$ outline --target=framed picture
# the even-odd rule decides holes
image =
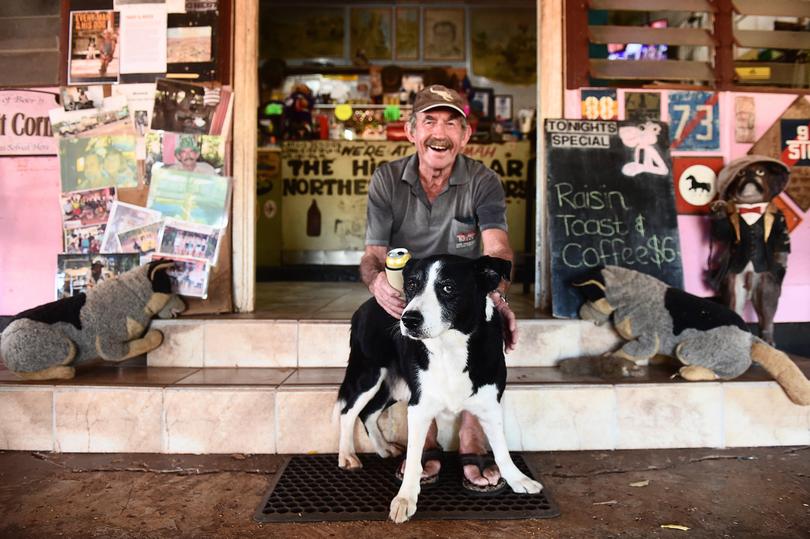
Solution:
[[[513,118],[513,97],[510,95],[494,95],[494,112],[495,120],[500,121],[511,121]]]
[[[396,36],[395,43],[395,54],[397,60],[418,60],[419,56],[419,25],[420,21],[419,16],[419,9],[416,7],[396,7],[396,13],[395,32]]]
[[[462,61],[466,59],[465,38],[465,10],[461,8],[438,9],[426,8],[423,13],[424,44],[423,55],[423,60]]]
[[[352,58],[358,58],[392,60],[392,8],[351,8],[350,29],[351,47],[350,54]]]
[[[470,107],[480,119],[493,119],[493,90],[490,88],[480,88],[472,87],[472,95],[470,99]]]

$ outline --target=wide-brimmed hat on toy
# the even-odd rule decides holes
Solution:
[[[435,84],[427,87],[420,91],[416,96],[412,112],[417,113],[438,108],[449,108],[459,112],[462,116],[466,117],[464,110],[464,102],[457,92],[442,85]]]
[[[782,161],[767,156],[759,155],[748,155],[732,161],[722,169],[718,175],[717,182],[717,189],[720,199],[726,199],[726,191],[739,172],[751,165],[757,163],[767,163],[775,165],[784,170],[784,174],[777,178],[773,178],[769,186],[771,196],[775,196],[783,191],[788,183],[790,168]]]

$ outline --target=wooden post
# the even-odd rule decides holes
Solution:
[[[250,312],[254,310],[255,300],[255,259],[256,197],[257,122],[258,97],[258,60],[259,0],[235,0],[233,42],[234,65],[233,76],[234,101],[233,150],[233,239],[232,266],[234,307],[237,312]]]

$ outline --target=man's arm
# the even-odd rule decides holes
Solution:
[[[386,246],[372,245],[366,245],[365,251],[360,264],[360,275],[362,280],[381,307],[392,316],[399,319],[405,306],[404,302],[398,291],[389,284],[385,271],[385,260],[388,250]]]
[[[510,285],[511,277],[514,273],[514,265],[509,280],[501,280],[497,290],[490,293],[496,308],[504,319],[504,345],[507,353],[513,351],[517,342],[518,332],[516,318],[505,298],[506,292]],[[492,228],[481,231],[484,255],[500,258],[514,263],[514,255],[510,245],[507,232],[498,228]]]

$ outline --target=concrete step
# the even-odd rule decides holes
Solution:
[[[349,352],[349,322],[345,320],[320,320],[264,319],[249,315],[225,315],[212,318],[183,318],[175,320],[154,320],[153,325],[165,334],[163,346],[148,354],[148,365],[158,367],[259,367],[284,368],[345,367]],[[507,356],[507,366],[512,367],[535,367],[554,366],[560,359],[591,354],[600,354],[616,347],[620,340],[611,328],[595,326],[592,322],[577,320],[536,319],[519,319],[518,324],[519,337],[516,349]]]
[[[241,453],[285,453],[336,452],[339,430],[333,419],[333,407],[343,368],[203,368],[100,365],[79,368],[76,379],[65,382],[21,382],[7,371],[0,371],[0,449],[68,452]],[[598,378],[565,376],[554,367],[512,368],[503,400],[508,443],[511,450],[537,451],[607,449],[776,446],[810,444],[810,408],[793,405],[765,372],[756,367],[732,382],[694,382],[670,380],[671,368],[651,365],[642,376],[611,383]],[[405,409],[399,404],[381,417],[381,426],[389,439],[405,441]],[[440,424],[440,440],[448,450],[455,446],[451,428]],[[372,450],[363,430],[358,424],[356,434],[361,452]],[[799,361],[801,368],[810,375],[810,361]]]

